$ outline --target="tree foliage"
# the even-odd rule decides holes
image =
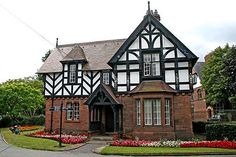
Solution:
[[[226,106],[229,106],[230,92],[229,93],[232,84],[233,78],[231,79],[232,76],[231,69],[232,71],[231,64],[233,61],[235,64],[235,48],[228,45],[227,45],[223,48],[219,47],[214,50],[204,66],[202,72],[203,77],[202,79],[202,83],[204,90],[205,88],[207,93],[206,97],[207,103],[209,103],[213,106],[215,106],[219,104],[222,104]],[[234,58],[230,58],[233,56],[234,54]],[[235,75],[234,77],[234,82],[235,80]]]
[[[44,98],[42,94],[43,89],[42,82],[31,77],[28,78],[15,80],[10,80],[4,83],[0,84],[0,115],[7,115],[16,120],[21,117],[31,117],[36,115],[37,113],[42,111],[44,102]]]
[[[226,54],[223,61],[224,65],[223,73],[227,79],[226,80],[227,89],[228,89],[229,100],[231,104],[236,107],[236,47],[234,46],[232,46]]]

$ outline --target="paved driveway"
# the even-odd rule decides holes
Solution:
[[[16,147],[9,145],[6,144],[2,139],[1,134],[0,137],[0,157],[125,157],[123,156],[105,156],[93,153],[92,150],[98,147],[105,145],[105,143],[104,142],[100,142],[92,141],[85,145],[77,149],[69,151],[54,152],[50,151],[44,151],[25,149]],[[198,157],[219,157],[219,155],[214,155],[212,156],[195,156]],[[235,157],[235,155],[221,155],[221,157]]]

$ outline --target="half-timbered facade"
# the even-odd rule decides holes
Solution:
[[[165,138],[172,139],[192,136],[191,115],[191,109],[189,96],[193,89],[192,69],[198,58],[180,41],[164,26],[160,22],[160,17],[156,10],[154,13],[149,9],[141,22],[129,37],[125,39],[102,41],[84,43],[61,45],[57,45],[38,72],[44,76],[44,94],[46,98],[46,130],[53,130],[58,129],[59,125],[59,113],[48,110],[63,103],[64,107],[74,108],[63,113],[63,130],[69,132],[85,132],[105,134],[110,132],[134,137],[156,139]]]

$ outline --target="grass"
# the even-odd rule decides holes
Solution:
[[[19,135],[13,134],[10,132],[8,128],[3,128],[1,129],[1,133],[6,141],[8,143],[16,146],[19,147],[31,149],[44,150],[48,150],[53,151],[69,149],[69,148],[73,147],[73,145],[67,144],[63,144],[63,147],[59,147],[58,141],[47,139],[41,138],[37,138],[25,136],[25,134],[28,134],[32,132],[38,131],[43,129],[43,127],[40,127],[39,130],[31,131],[25,131]]]
[[[211,148],[166,148],[142,147],[122,147],[112,146],[108,146],[103,149],[102,148],[101,154],[106,155],[141,155],[139,156],[146,155],[159,155],[166,154],[164,155],[173,154],[187,154],[191,155],[192,154],[218,154],[225,153],[223,154],[232,153],[236,154],[236,150],[232,149]]]

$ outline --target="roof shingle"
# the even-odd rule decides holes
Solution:
[[[37,73],[51,73],[62,72],[62,64],[59,62],[65,59],[70,59],[74,54],[75,56],[75,52],[73,52],[73,48],[77,45],[81,47],[84,52],[84,57],[87,61],[83,69],[86,70],[94,70],[111,69],[111,68],[107,63],[109,60],[117,51],[123,43],[124,43],[125,39],[118,39],[116,40],[110,40],[91,42],[79,43],[63,45],[59,45],[56,49],[55,47],[52,52],[44,63],[38,71]],[[79,56],[77,53],[77,59],[83,58],[82,52]],[[71,52],[73,54],[68,54]]]

